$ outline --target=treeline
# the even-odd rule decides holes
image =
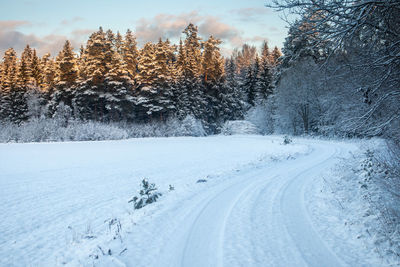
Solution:
[[[269,6],[279,10],[286,10],[296,15],[298,19],[292,22],[282,51],[284,55],[281,60],[279,79],[274,95],[275,121],[281,132],[296,134],[316,134],[350,136],[384,136],[400,144],[400,26],[400,2],[395,0],[379,1],[311,1],[273,0]]]
[[[211,36],[202,42],[196,26],[190,23],[183,32],[186,37],[177,45],[171,44],[169,40],[160,40],[156,43],[147,42],[142,48],[138,47],[135,37],[129,29],[124,36],[109,30],[104,32],[102,28],[90,35],[85,47],[82,45],[77,55],[68,40],[55,58],[47,54],[40,58],[28,44],[19,58],[12,48],[7,50],[0,65],[0,119],[4,122],[23,123],[30,119],[45,116],[51,118],[61,112],[78,119],[86,121],[147,123],[165,121],[169,118],[183,119],[189,115],[201,120],[208,134],[216,132],[224,121],[243,118],[244,111],[271,96],[274,83],[274,75],[280,53],[278,47],[270,51],[266,42],[263,46],[260,54],[255,47],[245,45],[228,59],[222,57],[219,46],[221,41]]]

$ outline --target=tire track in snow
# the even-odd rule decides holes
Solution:
[[[181,257],[180,266],[224,266],[224,257],[234,259],[228,255],[248,255],[243,260],[247,262],[236,262],[232,261],[226,266],[240,266],[244,264],[247,266],[274,265],[284,266],[288,264],[319,266],[339,266],[343,264],[323,242],[313,228],[305,209],[302,197],[304,187],[310,179],[323,169],[333,164],[338,151],[327,145],[317,145],[317,149],[309,155],[290,162],[277,163],[274,167],[280,166],[267,174],[264,174],[272,169],[268,167],[251,171],[241,175],[234,184],[230,184],[221,190],[217,190],[210,194],[206,202],[198,206],[191,221],[186,234],[179,246],[185,246],[180,253],[177,247],[176,257]],[[235,241],[251,243],[246,252],[243,247],[237,247],[224,253],[224,249]],[[240,235],[249,237],[249,240],[232,240],[232,232],[239,233],[244,230]],[[246,215],[246,210],[251,210],[250,215]],[[236,230],[229,226],[236,225]],[[236,214],[239,209],[243,213]],[[254,195],[248,196],[253,191]],[[294,166],[288,167],[288,163]]]

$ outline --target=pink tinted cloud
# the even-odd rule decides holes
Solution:
[[[222,40],[225,43],[230,44],[235,46],[239,46],[243,44],[243,38],[241,37],[242,33],[236,28],[221,21],[218,17],[206,15],[200,15],[196,10],[188,13],[182,13],[177,15],[165,14],[159,14],[150,19],[146,18],[143,18],[137,21],[135,34],[137,37],[140,44],[147,42],[153,42],[157,41],[159,37],[164,38],[177,39],[182,36],[182,32],[190,22],[198,26],[199,34],[203,39],[207,39],[211,35]]]
[[[36,49],[39,55],[43,55],[49,52],[54,56],[60,51],[63,45],[68,38],[72,44],[76,49],[79,46],[80,42],[76,36],[72,35],[73,39],[63,35],[52,34],[41,37],[34,34],[26,34],[18,30],[18,28],[24,26],[29,26],[32,24],[27,21],[15,21],[11,20],[9,21],[0,21],[0,59],[6,50],[11,47],[15,49],[17,53],[21,53],[27,44]]]
[[[84,21],[84,18],[77,16],[75,17],[74,17],[71,19],[65,19],[61,21],[61,24],[65,26],[69,25],[82,21]]]

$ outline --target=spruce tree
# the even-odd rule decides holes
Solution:
[[[117,52],[116,46],[111,50],[112,54],[111,62],[109,66],[109,70],[105,77],[105,86],[104,97],[106,114],[104,114],[106,119],[114,121],[125,120],[129,120],[133,118],[133,112],[134,100],[131,94],[133,85],[133,82],[130,78],[126,66],[121,54]]]
[[[139,53],[138,52],[136,39],[130,30],[128,29],[125,35],[121,50],[122,51],[123,59],[125,62],[127,70],[131,78],[131,79],[136,80],[137,76],[137,69]]]
[[[51,80],[53,74],[57,74],[55,81],[54,89],[50,88],[49,94],[51,94],[51,99],[49,103],[49,111],[52,116],[56,110],[58,110],[59,105],[66,105],[72,108],[74,95],[76,88],[76,84],[78,77],[78,71],[75,54],[71,45],[67,39],[64,44],[63,49],[59,53],[56,59],[55,66],[56,64],[56,72],[54,73],[52,62],[48,61],[47,72],[48,86],[51,86],[52,82]]]
[[[55,62],[53,58],[50,58],[50,54],[48,53],[42,57],[41,64],[42,76],[42,80],[41,82],[42,86],[42,90],[45,92],[50,92],[54,87],[57,73],[56,66]]]
[[[244,80],[241,87],[247,96],[247,103],[251,106],[255,106],[258,92],[257,91],[257,83],[258,79],[257,79],[259,71],[259,65],[260,67],[258,55],[256,57],[255,62],[247,68],[246,74],[244,78]]]
[[[259,94],[260,100],[265,100],[272,94],[273,86],[273,68],[275,60],[273,54],[270,53],[267,42],[264,42],[262,49],[258,76],[257,83],[257,90],[256,90]]]
[[[17,55],[14,49],[10,48],[5,53],[3,59],[2,69],[1,90],[0,115],[2,120],[11,121],[13,112],[12,109],[13,101],[12,97],[12,93],[15,89],[16,91],[18,72],[18,65],[17,67],[18,62]]]
[[[17,82],[19,87],[26,87],[31,86],[33,85],[32,70],[31,66],[32,56],[32,51],[28,44],[27,46],[22,53],[18,66],[18,77]]]
[[[57,57],[57,66],[58,70],[57,74],[58,74],[57,80],[59,84],[65,84],[66,86],[70,86],[74,84],[76,81],[78,77],[78,69],[77,69],[75,53],[74,54],[73,49],[69,41],[67,40],[64,45],[63,49],[62,50]]]
[[[33,50],[31,62],[31,66],[32,78],[35,86],[39,89],[42,87],[43,74],[43,70],[41,69],[41,65],[40,58],[37,56],[36,51],[34,48]]]

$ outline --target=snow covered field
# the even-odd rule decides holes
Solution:
[[[5,144],[0,145],[0,242],[0,266],[52,266],[66,264],[70,266],[209,266],[312,266],[369,265],[358,258],[363,252],[360,244],[349,240],[327,239],[326,229],[316,224],[322,221],[313,219],[318,213],[314,208],[311,213],[307,203],[312,203],[312,196],[305,197],[306,192],[310,193],[315,180],[321,181],[321,174],[357,148],[353,143],[296,139],[294,144],[282,145],[282,137],[244,136],[217,136],[201,138],[152,138],[117,141],[59,143]],[[142,177],[155,183],[163,195],[158,202],[136,211],[127,201],[136,194]],[[329,210],[321,208],[320,213],[329,218]],[[207,179],[206,183],[195,183],[200,179]],[[173,185],[176,190],[168,191],[169,185]],[[350,253],[355,250],[359,251],[356,257]],[[323,236],[320,229],[325,229]]]

